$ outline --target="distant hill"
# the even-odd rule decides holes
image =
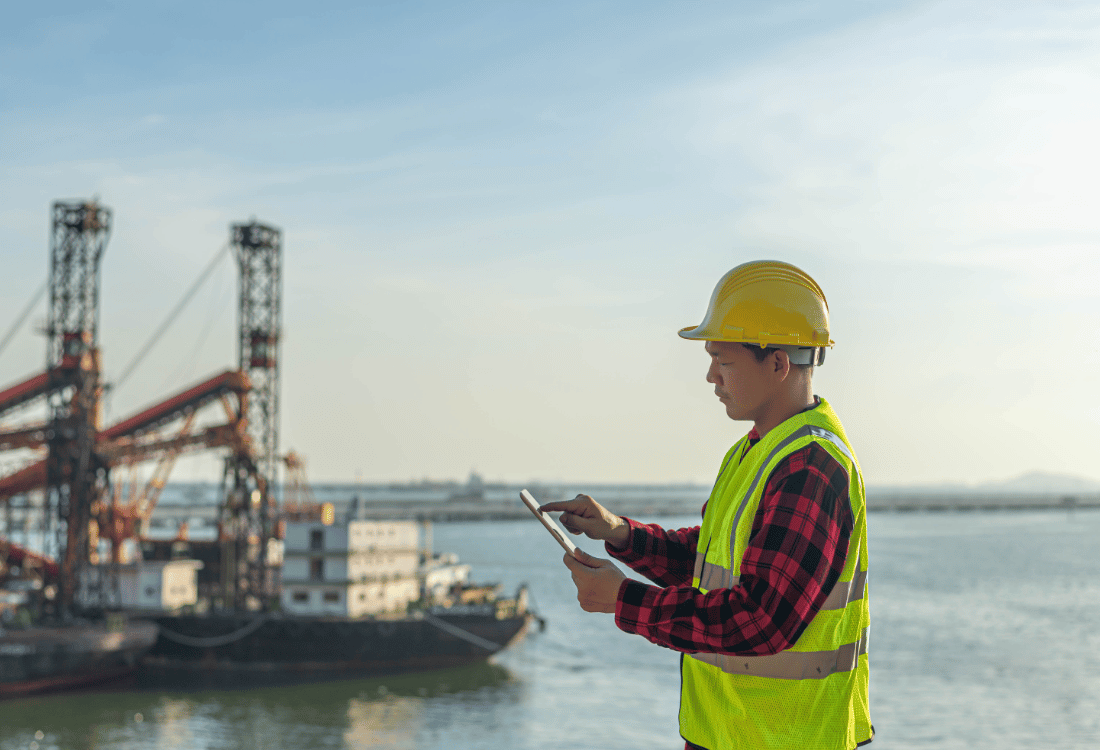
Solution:
[[[985,483],[977,486],[983,491],[1024,492],[1100,492],[1100,481],[1091,480],[1086,478],[1072,475],[1043,472],[1029,472],[1012,479]]]
[[[1100,481],[1074,475],[1045,472],[1028,472],[1014,478],[973,484],[951,483],[899,486],[872,486],[868,488],[868,493],[885,494],[905,493],[917,495],[968,494],[1083,494],[1100,493]]]

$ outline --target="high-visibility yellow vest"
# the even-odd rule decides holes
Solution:
[[[822,398],[817,407],[792,417],[766,434],[750,451],[747,436],[730,449],[711,494],[700,531],[693,585],[701,591],[738,586],[741,564],[757,509],[769,476],[783,458],[814,442],[834,457],[847,472],[854,527],[842,573],[826,601],[793,646],[775,655],[757,656],[707,653],[685,654],[681,661],[682,688],[679,721],[683,739],[706,749],[749,748],[756,750],[850,750],[872,738],[868,704],[868,639],[869,621],[865,492],[858,462],[837,416]]]

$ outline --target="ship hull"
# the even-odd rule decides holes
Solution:
[[[259,622],[257,616],[231,615],[155,618],[161,629],[156,645],[145,657],[141,680],[147,684],[187,684],[248,687],[260,684],[304,682],[433,670],[481,662],[524,635],[531,615],[490,613],[428,614],[397,619],[364,619],[289,617],[268,617]]]
[[[79,688],[112,681],[133,673],[156,640],[157,627],[149,622],[129,622],[121,629],[110,629],[101,625],[77,625],[51,628],[39,627],[7,632],[0,638],[0,698],[10,698],[36,693]]]

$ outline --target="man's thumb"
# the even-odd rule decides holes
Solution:
[[[601,560],[590,555],[579,548],[579,547],[574,550],[574,558],[586,566],[592,568],[596,568],[601,567]]]

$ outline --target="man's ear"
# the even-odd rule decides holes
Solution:
[[[780,380],[784,380],[790,373],[792,367],[790,362],[788,353],[781,349],[777,349],[773,354],[774,358],[774,362],[772,366],[773,373],[777,375]]]

